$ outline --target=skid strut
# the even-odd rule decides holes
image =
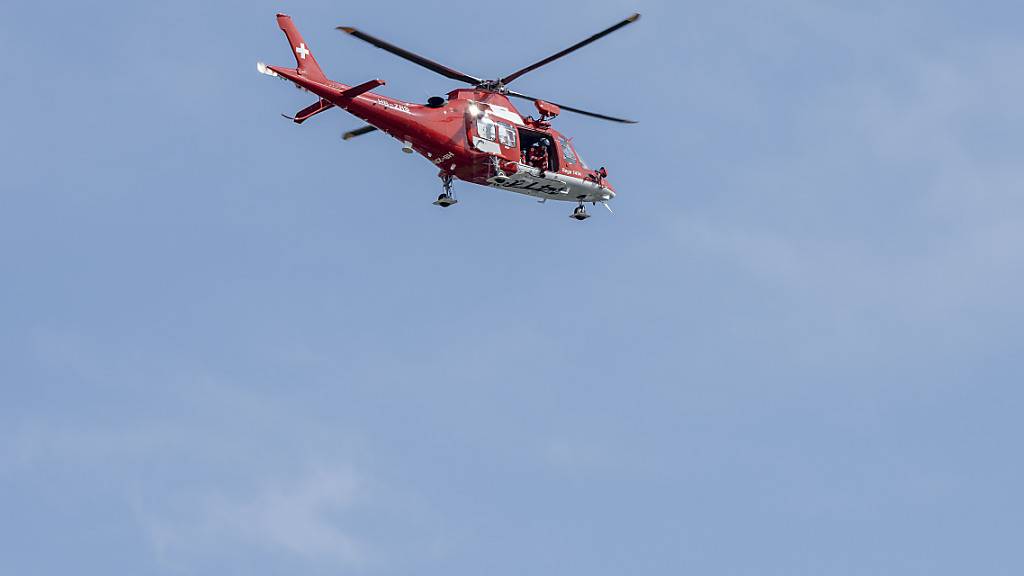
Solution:
[[[442,185],[444,190],[433,204],[445,208],[455,204],[458,202],[454,195],[453,186],[454,176],[448,173],[441,173]]]
[[[581,221],[590,217],[590,214],[586,210],[585,206],[582,200],[580,200],[578,205],[573,211],[573,212],[569,217]]]

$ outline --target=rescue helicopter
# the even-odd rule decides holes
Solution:
[[[423,104],[403,101],[372,92],[386,82],[377,78],[352,86],[328,79],[290,17],[279,13],[276,20],[291,46],[297,67],[292,68],[256,63],[259,73],[283,79],[318,97],[318,101],[286,118],[298,124],[332,108],[340,108],[365,121],[366,125],[343,134],[345,140],[378,130],[400,141],[404,153],[418,153],[438,167],[443,190],[433,204],[446,208],[457,203],[453,186],[454,179],[537,197],[541,203],[551,199],[578,203],[570,217],[581,221],[589,217],[585,203],[607,205],[616,195],[605,168],[592,169],[582,160],[571,139],[553,128],[550,121],[564,110],[603,120],[631,124],[636,122],[535,98],[509,89],[509,83],[640,19],[637,13],[559,52],[505,76],[490,80],[470,75],[431,60],[352,27],[337,27],[344,33],[470,87],[453,89],[446,97],[432,96]],[[510,97],[532,101],[538,116],[523,116],[510,101]]]

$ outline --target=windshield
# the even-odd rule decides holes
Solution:
[[[587,168],[587,165],[571,145],[568,139],[564,137],[559,137],[559,142],[562,152],[564,160],[568,163],[581,165],[582,167]]]

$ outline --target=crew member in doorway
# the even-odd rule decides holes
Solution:
[[[530,165],[540,170],[540,176],[544,178],[544,171],[549,167],[548,152],[548,145],[551,143],[546,139],[542,139],[534,143],[529,150],[528,159]]]

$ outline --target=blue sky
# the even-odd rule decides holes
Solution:
[[[1020,574],[1024,465],[1021,460],[1024,166],[1021,4],[1008,2],[794,2],[656,2],[490,6],[478,2],[362,4],[260,2],[9,6],[0,27],[6,61],[0,198],[0,574],[587,574]],[[642,122],[624,127],[567,114],[557,120],[591,165],[606,165],[620,193],[613,208],[581,224],[567,219],[571,207],[461,184],[459,205],[443,212],[430,204],[440,190],[433,166],[378,134],[341,142],[358,120],[333,110],[298,128],[277,116],[309,105],[309,96],[255,73],[254,62],[290,65],[289,49],[272,15],[290,12],[330,77],[351,83],[384,77],[386,94],[415,101],[453,89],[452,83],[332,30],[350,24],[475,75],[491,77],[517,69],[639,10],[641,22],[516,82],[521,91]]]

